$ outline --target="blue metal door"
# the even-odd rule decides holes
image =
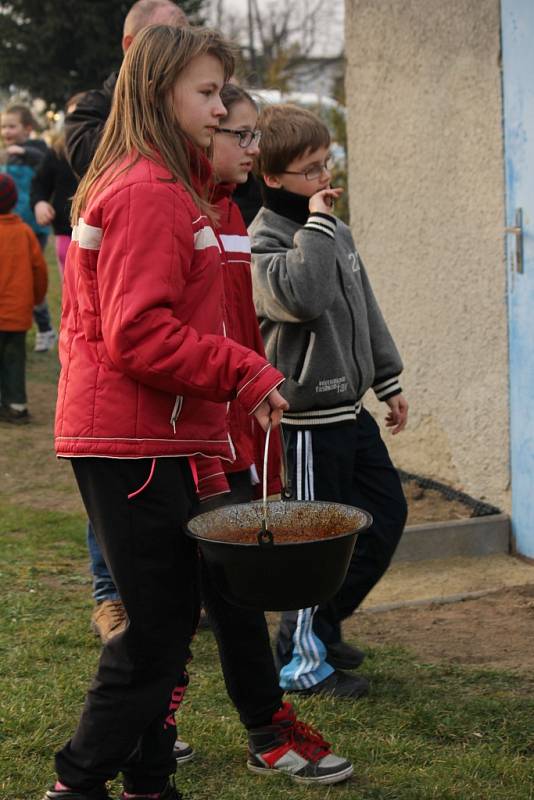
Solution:
[[[512,525],[518,552],[534,559],[534,0],[501,0],[503,62],[504,122],[505,137],[508,289],[509,329],[512,503]]]

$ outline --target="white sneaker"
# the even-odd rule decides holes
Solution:
[[[37,332],[35,342],[34,352],[45,352],[53,348],[55,344],[57,339],[57,333],[52,329],[44,332]]]
[[[174,747],[173,751],[173,755],[176,760],[177,765],[187,762],[194,757],[194,751],[192,747],[186,742],[177,737]]]

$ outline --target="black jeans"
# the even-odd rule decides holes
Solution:
[[[190,655],[189,646],[199,617],[198,556],[195,543],[184,534],[184,527],[196,503],[194,486],[187,458],[158,458],[150,483],[135,497],[127,498],[146,483],[152,464],[151,459],[74,458],[72,464],[87,512],[128,615],[129,623],[123,632],[103,647],[96,676],[88,692],[80,721],[72,738],[55,757],[59,781],[79,792],[103,784],[123,770],[125,791],[144,793],[161,792],[176,765],[172,753],[175,737],[174,711],[182,688],[185,665]]]
[[[341,641],[341,621],[351,615],[387,570],[403,531],[407,515],[407,506],[398,474],[392,463],[378,426],[370,414],[363,408],[356,422],[315,430],[298,432],[285,427],[284,432],[288,441],[288,457],[294,490],[303,499],[324,500],[350,504],[370,512],[374,522],[368,530],[358,536],[346,578],[341,588],[331,600],[318,608],[313,618],[313,632],[325,645]],[[283,612],[277,646],[277,655],[282,665],[290,661],[298,612]]]
[[[26,352],[26,332],[12,332],[0,331],[0,401],[3,406],[7,407],[13,404],[25,405],[27,401],[25,378]]]
[[[219,593],[216,585],[211,581],[201,558],[202,596],[217,643],[227,692],[238,712],[241,721],[247,729],[270,724],[273,714],[281,707],[283,694],[279,685],[264,612],[238,607],[226,601]],[[235,503],[247,502],[254,499],[249,470],[227,475],[231,490],[230,494],[221,495],[200,504],[199,513]]]

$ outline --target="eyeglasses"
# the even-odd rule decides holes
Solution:
[[[293,171],[285,170],[282,174],[300,175],[304,176],[306,180],[311,181],[321,177],[324,172],[331,172],[333,165],[333,161],[330,156],[323,164],[315,164],[302,171]]]
[[[261,139],[261,131],[257,130],[238,130],[219,127],[215,129],[215,133],[227,133],[238,137],[238,146],[244,149],[250,147],[253,143],[257,145]]]

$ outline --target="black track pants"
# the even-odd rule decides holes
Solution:
[[[299,621],[299,612],[283,612],[277,644],[277,656],[281,665],[295,661],[295,668],[282,682],[285,688],[307,688],[330,672],[324,663],[323,646],[341,639],[341,621],[351,615],[387,570],[403,531],[407,514],[407,506],[398,474],[392,463],[376,422],[364,408],[356,422],[335,427],[297,431],[285,428],[294,499],[328,500],[357,506],[371,513],[374,521],[369,530],[359,535],[344,584],[331,600],[318,608],[313,616],[312,630],[315,637],[311,637],[309,613]],[[292,683],[295,674],[298,683]]]

